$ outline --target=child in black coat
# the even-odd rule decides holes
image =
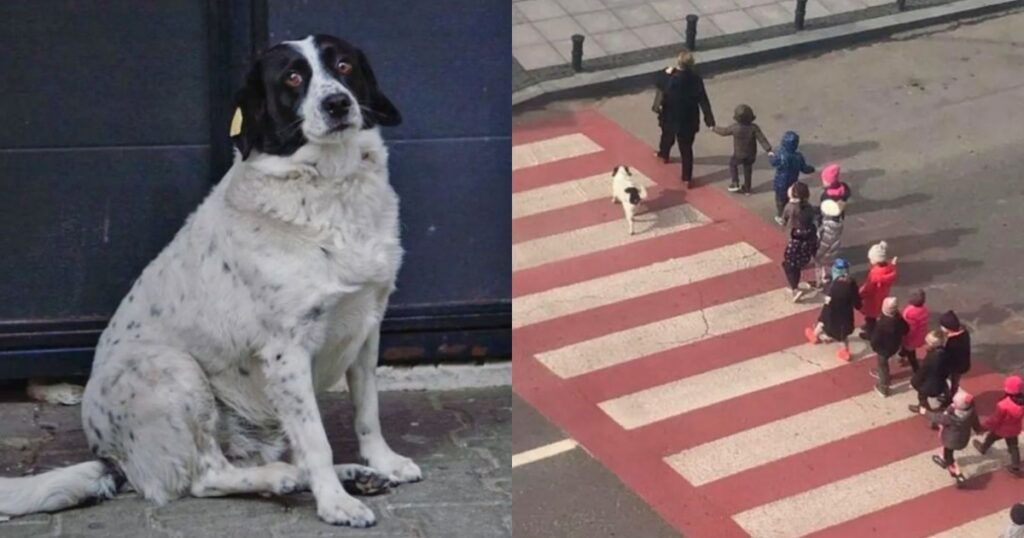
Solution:
[[[945,340],[945,335],[940,331],[930,331],[925,339],[925,346],[927,350],[927,355],[911,379],[911,386],[917,391],[918,405],[910,405],[909,409],[912,413],[919,414],[922,407],[927,411],[935,411],[928,403],[928,398],[938,398],[941,402],[949,401],[947,379],[949,366],[947,355],[943,347]]]
[[[890,383],[889,359],[900,351],[903,339],[909,329],[907,324],[900,314],[897,299],[893,297],[887,297],[882,304],[882,315],[877,322],[870,342],[872,350],[877,354],[878,362],[878,368],[871,371],[871,375],[877,379],[875,390],[885,398],[889,395]]]
[[[957,465],[954,458],[954,452],[966,448],[971,438],[972,433],[981,433],[983,429],[973,404],[973,396],[961,389],[953,397],[952,405],[942,412],[930,412],[920,407],[920,413],[924,415],[934,424],[938,424],[941,428],[940,436],[943,447],[942,458],[937,455],[932,456],[932,461],[950,473],[959,488],[966,482],[966,478]]]

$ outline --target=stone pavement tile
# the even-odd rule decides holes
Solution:
[[[808,20],[827,16],[831,14],[823,4],[818,0],[809,0],[806,7],[805,18]],[[780,3],[791,15],[795,13],[796,5],[796,1],[789,1]]]
[[[529,20],[513,3],[512,10],[512,24],[514,25],[529,22]]]
[[[524,69],[531,70],[550,66],[564,64],[563,58],[547,43],[541,44],[531,45],[513,48],[513,55],[517,61],[521,64]]]
[[[605,5],[599,0],[556,0],[559,5],[567,12],[571,14],[575,14],[586,13],[605,9]]]
[[[650,3],[651,7],[655,9],[665,20],[672,21],[684,19],[688,14],[698,14],[699,12],[689,0],[660,0]]]
[[[698,20],[697,27],[697,41],[721,35],[722,31],[716,26],[710,18],[702,17]],[[683,19],[684,20],[670,21],[670,24],[685,38],[686,25],[687,21]]]
[[[861,0],[820,0],[821,2],[830,13],[835,14],[843,13],[865,9],[869,6]]]
[[[672,25],[667,22],[650,26],[635,28],[634,32],[647,47],[656,47],[674,44],[684,45],[684,38],[676,31]]]
[[[619,30],[617,31],[593,35],[592,38],[596,40],[601,48],[610,54],[614,54],[639,50],[644,48],[642,41],[635,34],[629,30]]]
[[[512,26],[512,46],[517,47],[547,42],[546,40],[531,24],[527,23]]]
[[[632,5],[642,4],[647,3],[647,0],[602,0],[606,7],[611,8],[615,8]]]
[[[715,25],[722,30],[726,34],[742,32],[756,29],[760,27],[756,20],[742,10],[721,13],[710,16]]]
[[[746,9],[745,12],[758,22],[763,27],[773,26],[783,24],[789,24],[793,22],[793,15],[779,4],[769,4]]]
[[[735,0],[738,6],[742,8],[748,8],[753,7],[760,6],[777,2],[779,0]]]
[[[597,43],[591,36],[586,36],[583,45],[583,61],[600,58],[608,55]],[[551,44],[555,49],[564,59],[564,63],[571,63],[572,40],[570,39],[551,42]]]
[[[575,16],[576,21],[581,25],[588,34],[593,34],[606,32],[624,28],[623,24],[609,9]]]
[[[566,16],[537,22],[533,23],[536,28],[548,41],[552,41],[564,39],[570,39],[573,34],[583,34],[584,30],[572,17]]]
[[[693,0],[693,4],[697,9],[700,15],[708,15],[736,10],[739,7],[734,0]]]
[[[865,4],[872,7],[883,5],[892,4],[895,2],[892,0],[864,0]]]
[[[36,538],[42,536],[52,536],[55,520],[54,516],[46,514],[39,514],[30,516],[15,518],[5,522],[0,522],[0,535],[4,538]]]
[[[660,23],[666,21],[652,7],[646,4],[639,5],[613,9],[613,11],[618,19],[622,21],[627,27],[631,28],[645,26]]]
[[[62,531],[58,536],[80,538],[133,538],[166,537],[165,533],[149,525],[152,505],[135,496],[104,502],[94,506],[87,506],[61,512],[53,516],[60,519],[59,525]],[[205,518],[212,519],[208,513]]]
[[[516,6],[525,17],[531,21],[536,21],[559,17],[568,15],[554,0],[526,0],[516,4]]]
[[[513,538],[504,515],[510,512],[510,505],[499,507],[482,503],[464,503],[456,505],[439,504],[413,507],[395,506],[391,508],[395,515],[409,522],[417,530],[414,536],[428,538],[448,538],[452,537],[465,538]],[[487,517],[479,517],[477,510]],[[505,514],[499,512],[505,510]]]

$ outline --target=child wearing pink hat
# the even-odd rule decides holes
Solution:
[[[939,466],[946,470],[956,482],[958,488],[966,482],[966,478],[956,463],[954,456],[955,451],[966,448],[973,432],[980,433],[982,428],[973,403],[973,396],[965,391],[959,390],[953,398],[952,405],[944,411],[935,412],[929,411],[924,407],[920,407],[920,413],[925,416],[933,423],[939,425],[942,448],[942,456],[933,455],[932,460]]]
[[[848,201],[852,193],[849,185],[839,179],[841,170],[839,164],[831,164],[822,169],[821,176],[823,191],[820,200],[822,202],[827,199],[845,203]]]
[[[982,427],[988,432],[983,442],[973,441],[973,445],[983,456],[997,440],[1001,439],[1005,441],[1011,457],[1011,464],[1007,469],[1014,474],[1020,474],[1020,456],[1018,444],[1018,437],[1021,433],[1024,416],[1024,397],[1021,393],[1023,381],[1019,376],[1013,375],[1006,378],[1004,382],[1004,398],[997,403],[995,412],[982,422]]]

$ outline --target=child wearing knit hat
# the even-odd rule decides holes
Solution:
[[[1017,503],[1011,507],[1010,514],[1011,523],[1007,530],[1002,534],[1000,538],[1024,538],[1024,504]]]
[[[982,422],[982,427],[988,432],[983,442],[973,441],[973,445],[983,456],[997,440],[1001,439],[1005,441],[1011,457],[1011,463],[1007,469],[1014,474],[1020,474],[1020,456],[1018,444],[1018,437],[1021,433],[1024,416],[1024,396],[1021,392],[1024,382],[1018,375],[1011,375],[1004,380],[1004,397],[997,403],[995,412]]]
[[[871,348],[877,354],[878,362],[878,367],[870,372],[877,380],[875,390],[885,398],[889,395],[890,382],[889,359],[900,350],[902,341],[908,330],[908,326],[900,314],[896,297],[887,297],[882,303],[882,313],[871,336]]]
[[[938,330],[927,333],[925,340],[927,353],[918,370],[914,372],[910,384],[917,392],[918,404],[907,406],[912,413],[919,413],[923,407],[926,411],[934,410],[929,404],[929,398],[935,398],[941,401],[948,401],[948,392],[949,388],[946,382],[946,377],[948,369],[946,354],[944,348],[945,334]],[[937,426],[933,425],[933,429],[937,429]]]
[[[890,261],[888,255],[887,244],[884,240],[870,247],[867,257],[871,266],[866,279],[860,290],[860,294],[864,303],[860,310],[865,319],[865,323],[860,334],[862,339],[869,339],[877,319],[881,313],[881,303],[888,295],[897,277],[896,265],[897,261],[895,257]]]
[[[839,180],[840,172],[840,166],[837,164],[831,164],[822,169],[821,176],[823,191],[819,201],[822,202],[827,199],[844,202],[848,201],[852,193],[849,185]]]
[[[825,291],[825,303],[822,308],[817,322],[814,326],[805,329],[805,336],[811,344],[836,341],[840,342],[841,346],[837,353],[837,359],[847,363],[851,358],[847,339],[854,329],[854,311],[860,307],[861,302],[856,281],[849,274],[849,264],[844,258],[836,258],[832,268],[832,279]]]
[[[818,249],[814,258],[816,278],[816,283],[819,288],[823,288],[830,279],[831,266],[838,254],[841,244],[841,238],[844,226],[844,203],[831,200],[825,200],[820,204],[821,223],[818,227]]]
[[[924,340],[927,333],[930,316],[930,310],[925,306],[926,296],[924,290],[918,289],[909,294],[908,305],[904,308],[902,316],[908,325],[908,332],[905,336],[902,346],[900,365],[905,366],[909,363],[913,371],[918,370],[917,350],[924,346]]]
[[[973,396],[965,391],[961,390],[953,396],[952,405],[944,411],[936,412],[928,411],[924,407],[920,407],[920,413],[928,418],[931,422],[940,426],[940,438],[942,442],[942,456],[935,455],[931,458],[937,465],[947,470],[959,488],[966,482],[966,478],[957,465],[954,456],[955,451],[966,448],[973,432],[978,433],[982,432],[982,428],[973,404]]]

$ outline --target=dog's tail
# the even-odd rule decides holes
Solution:
[[[111,498],[124,480],[123,476],[112,463],[96,460],[57,469],[38,475],[13,478],[0,478],[0,515],[18,516],[41,512],[53,512],[76,506],[88,502]]]

